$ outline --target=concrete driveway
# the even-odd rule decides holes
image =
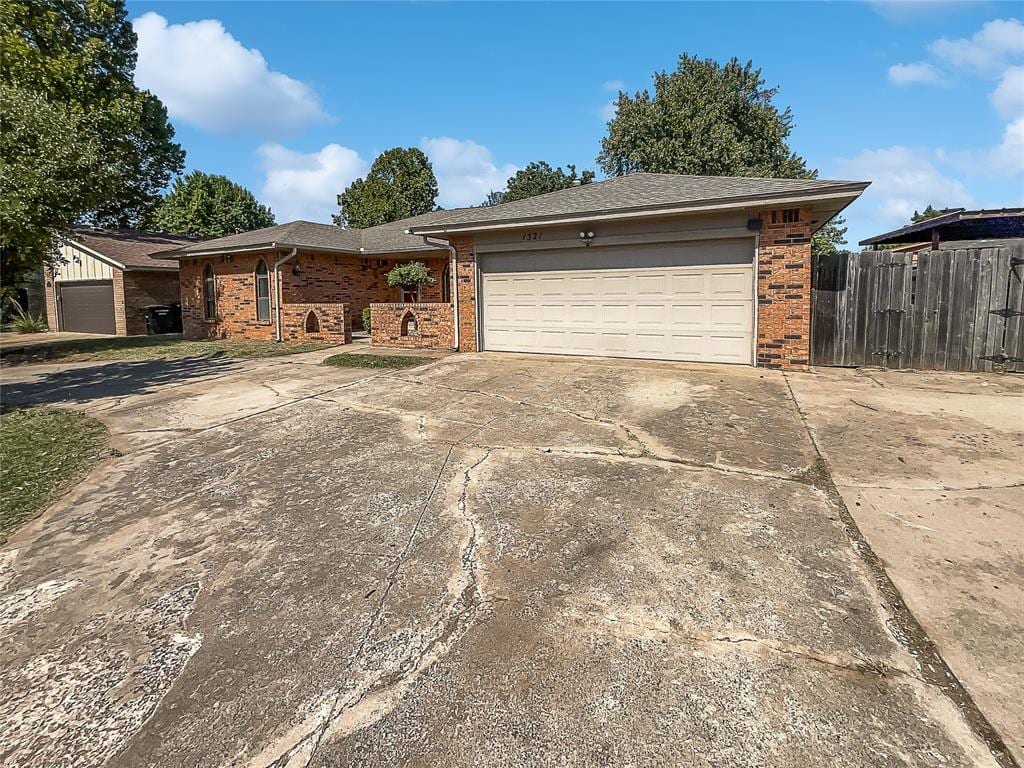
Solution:
[[[423,765],[996,766],[984,720],[955,678],[943,678],[926,639],[873,564],[819,458],[811,404],[827,381],[809,378],[798,408],[786,376],[743,368],[486,354],[454,356],[404,373],[323,368],[315,355],[247,362],[208,361],[26,367],[5,371],[5,398],[84,407],[107,422],[122,453],[0,550],[0,761],[5,765],[238,766]]]

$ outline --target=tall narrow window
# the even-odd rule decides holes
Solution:
[[[258,263],[255,272],[256,310],[257,321],[270,321],[270,290],[268,269],[266,263],[261,259]]]
[[[215,281],[214,273],[212,265],[208,263],[204,269],[203,278],[203,295],[205,307],[205,318],[213,321],[216,317],[216,304]]]
[[[451,303],[451,277],[450,264],[446,264],[442,272],[441,285],[442,303]]]

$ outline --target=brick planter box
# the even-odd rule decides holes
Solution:
[[[371,341],[374,346],[411,348],[450,349],[454,348],[454,318],[453,305],[449,303],[384,303],[370,305],[371,319]]]
[[[281,306],[281,325],[283,342],[320,342],[344,344],[351,343],[352,325],[351,315],[346,304],[340,303],[286,303]]]

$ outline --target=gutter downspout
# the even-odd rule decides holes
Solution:
[[[452,284],[452,292],[454,323],[454,342],[453,351],[459,351],[460,345],[460,320],[458,286],[457,263],[457,257],[455,248],[446,241],[432,241],[430,237],[426,235],[422,235],[423,241],[429,245],[439,246],[447,248],[450,254],[450,269]],[[410,234],[407,229],[406,233]]]
[[[281,273],[280,269],[281,265],[293,258],[297,255],[297,248],[293,247],[288,254],[273,264],[275,287],[275,338],[276,342],[282,342],[281,315],[281,305],[283,302],[283,288],[281,282]]]

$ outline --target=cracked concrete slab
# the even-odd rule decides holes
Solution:
[[[1024,520],[1021,502],[1024,473],[1024,377],[1010,375],[962,374],[863,370],[854,372],[823,369],[812,374],[786,374],[821,450],[827,456],[840,493],[857,524],[909,606],[962,683],[1020,761],[1024,760],[1024,706],[1018,693],[1024,685]]]
[[[255,361],[163,390],[120,382],[115,408],[97,370],[80,375],[74,402],[123,431],[163,430],[160,441],[135,441],[46,514],[11,537],[0,566],[0,727],[16,735],[0,748],[4,765],[47,765],[56,753],[81,766],[494,764],[684,764],[726,766],[991,766],[997,763],[943,689],[925,681],[837,514],[836,499],[809,483],[813,451],[782,375],[743,369],[464,354],[396,374]]]

